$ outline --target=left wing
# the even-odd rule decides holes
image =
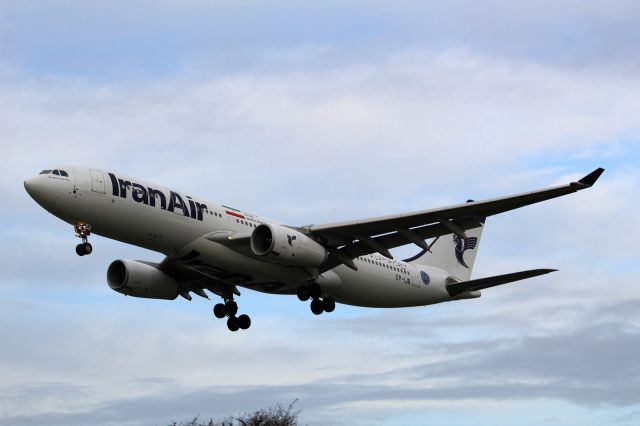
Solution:
[[[208,299],[205,289],[224,298],[228,298],[232,295],[240,296],[238,285],[262,292],[282,294],[295,294],[295,289],[283,282],[259,280],[253,276],[230,271],[208,264],[200,259],[200,253],[196,250],[191,250],[185,255],[178,257],[167,257],[159,264],[148,262],[142,262],[155,267],[176,280],[179,285],[179,295],[188,300],[192,299],[190,292]]]
[[[466,239],[465,231],[481,226],[487,216],[494,215],[589,188],[593,185],[604,171],[604,168],[598,168],[578,181],[563,185],[516,195],[480,201],[474,201],[441,208],[418,211],[410,213],[379,217],[367,219],[303,227],[302,231],[313,235],[328,247],[330,255],[326,265],[322,269],[330,269],[342,263],[356,270],[353,258],[376,252],[390,258],[389,249],[412,243],[428,251],[427,239],[453,233]]]

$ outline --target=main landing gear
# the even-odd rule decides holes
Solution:
[[[82,243],[76,246],[76,253],[80,256],[88,255],[92,253],[92,245],[88,241],[88,237],[91,233],[91,226],[87,224],[82,223],[78,223],[74,225],[74,229],[77,237],[82,238]]]
[[[297,290],[297,296],[302,302],[312,299],[310,306],[311,310],[315,315],[319,315],[325,312],[329,313],[334,311],[335,307],[335,302],[331,297],[327,296],[322,297],[323,294],[322,289],[317,283],[313,283],[308,286],[300,286]]]
[[[245,330],[249,328],[251,324],[251,321],[249,316],[245,314],[235,317],[238,311],[238,305],[233,299],[227,299],[223,305],[223,303],[219,303],[214,306],[213,311],[215,316],[220,319],[227,317],[227,326],[230,331],[234,332],[240,329]]]

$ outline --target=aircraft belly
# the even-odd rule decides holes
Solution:
[[[344,266],[340,266],[334,269],[342,281],[342,286],[331,294],[337,302],[356,306],[388,308],[393,307],[402,307],[421,306],[438,303],[450,300],[446,292],[434,283],[430,285],[416,284],[408,284],[404,281],[396,279],[394,274],[388,274],[372,268],[363,267],[358,271],[354,271]]]

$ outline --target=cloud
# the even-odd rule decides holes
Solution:
[[[152,75],[169,75],[195,69],[223,72],[251,69],[256,70],[315,69],[372,60],[407,47],[434,51],[463,46],[481,53],[517,59],[534,57],[537,61],[565,66],[627,66],[637,69],[639,58],[632,45],[639,35],[635,23],[639,14],[637,4],[631,0],[621,0],[605,3],[572,0],[560,2],[546,1],[515,4],[498,0],[481,3],[460,1],[441,3],[412,1],[390,2],[332,1],[301,6],[288,0],[272,2],[268,6],[258,1],[234,2],[204,2],[200,0],[182,1],[179,6],[170,2],[149,2],[99,1],[90,3],[74,0],[61,1],[15,2],[5,5],[0,36],[6,60],[19,65],[28,72],[124,79]],[[323,51],[316,55],[290,57],[283,53],[302,47]]]
[[[239,338],[214,324],[202,321],[201,315],[167,314],[167,306],[119,304],[118,318],[110,321],[102,317],[110,311],[97,306],[56,313],[45,307],[38,319],[54,325],[46,331],[56,344],[42,336],[35,323],[22,330],[34,338],[20,342],[7,330],[1,339],[8,344],[1,363],[14,371],[2,371],[7,383],[0,389],[3,415],[0,424],[20,425],[47,422],[70,424],[109,424],[127,419],[132,424],[159,424],[197,414],[218,417],[300,397],[305,419],[313,421],[338,410],[353,416],[360,404],[375,402],[393,407],[411,400],[443,407],[458,401],[525,401],[551,399],[586,407],[618,407],[624,411],[638,406],[637,354],[639,346],[638,298],[627,301],[586,305],[569,302],[528,310],[526,319],[519,310],[506,306],[450,304],[439,308],[386,311],[367,316],[323,318],[316,321],[288,322],[284,319],[261,318],[259,329]],[[40,378],[29,385],[21,383],[22,369],[29,369]],[[14,313],[19,308],[4,310],[8,326],[22,318]],[[312,345],[305,342],[303,330],[313,333]],[[21,360],[6,358],[9,354],[28,357]]]
[[[592,408],[610,405],[633,408],[640,404],[637,360],[640,336],[637,324],[637,314],[640,300],[588,309],[583,318],[596,318],[595,321],[580,321],[575,329],[534,335],[515,335],[491,341],[480,335],[458,344],[441,344],[427,335],[426,356],[414,353],[411,365],[398,369],[387,353],[379,353],[380,361],[357,369],[358,373],[324,377],[320,379],[303,379],[298,383],[288,382],[279,384],[245,385],[222,384],[183,389],[171,380],[154,383],[140,396],[116,397],[91,405],[90,409],[76,410],[61,407],[37,414],[4,417],[5,424],[25,425],[38,423],[91,424],[160,424],[178,416],[186,417],[198,413],[207,416],[222,417],[228,414],[258,408],[278,401],[286,403],[300,397],[304,420],[316,424],[322,424],[323,413],[331,413],[345,406],[374,402],[380,404],[408,401],[420,401],[434,404],[435,410],[457,401],[524,401],[556,399]],[[62,400],[67,394],[70,401],[77,401],[79,394],[95,392],[95,386],[71,388],[54,384],[23,387],[4,393],[3,401],[10,404],[17,399],[28,404],[21,395],[30,393],[33,403],[41,405],[54,395]],[[284,363],[294,370],[309,368],[309,361],[294,355],[271,360],[271,368]],[[342,329],[333,327],[337,337],[366,341],[347,321]],[[404,322],[394,320],[393,325],[379,331],[378,335],[389,335],[391,328],[403,330]],[[430,352],[438,352],[441,357],[425,362]],[[121,389],[129,390],[134,381],[120,383]],[[244,365],[251,365],[255,360],[243,357]],[[435,326],[426,317],[423,322],[426,327]],[[485,324],[498,320],[485,318]],[[536,329],[533,321],[529,328]]]
[[[396,54],[378,63],[344,67],[327,71],[290,72],[275,75],[239,74],[193,81],[164,79],[133,85],[86,85],[58,80],[17,82],[9,80],[2,91],[7,101],[1,137],[9,143],[9,155],[16,160],[9,170],[17,179],[4,181],[3,187],[12,198],[24,193],[19,183],[28,169],[31,174],[53,162],[91,164],[118,169],[232,202],[268,205],[266,215],[286,215],[286,221],[302,216],[315,222],[337,211],[322,200],[332,198],[352,206],[352,214],[378,214],[423,207],[437,201],[456,201],[462,198],[445,198],[442,182],[449,188],[483,188],[477,176],[498,180],[511,172],[519,171],[529,158],[545,156],[559,158],[571,153],[611,146],[626,152],[635,149],[621,141],[637,139],[639,124],[633,112],[640,108],[634,76],[547,67],[533,63],[513,62],[456,49],[435,55],[413,50]],[[386,198],[372,200],[365,187],[376,187]],[[298,202],[278,209],[294,194]],[[33,156],[24,153],[36,150],[43,155]],[[360,161],[364,152],[372,154]],[[392,210],[389,204],[402,206]]]

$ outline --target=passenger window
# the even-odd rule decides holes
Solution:
[[[54,170],[53,173],[54,175],[58,175],[59,177],[59,171],[58,170]]]
[[[44,170],[39,173],[40,174],[47,174],[51,173],[51,170]]]
[[[63,170],[61,170],[59,171],[61,176],[65,177],[69,177],[68,173],[65,171]]]

